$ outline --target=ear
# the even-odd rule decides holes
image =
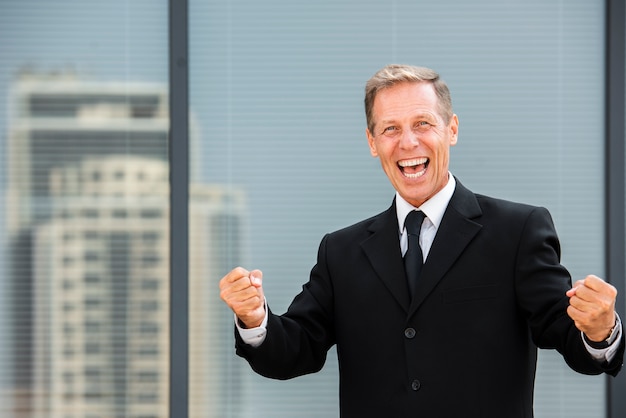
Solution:
[[[378,157],[378,153],[376,147],[375,141],[373,136],[369,130],[370,129],[366,128],[366,134],[368,141],[369,146],[372,157]]]
[[[453,146],[457,144],[458,139],[458,135],[459,123],[458,118],[456,114],[453,114],[451,119],[450,122],[448,129],[450,129],[451,137],[450,146]]]

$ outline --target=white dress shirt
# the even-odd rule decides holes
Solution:
[[[450,173],[448,182],[444,188],[418,208],[416,208],[407,202],[396,191],[396,209],[399,228],[400,244],[403,257],[408,248],[408,240],[406,230],[404,226],[406,217],[411,210],[420,209],[426,216],[422,224],[419,240],[425,262],[446,209],[457,185],[454,178]]]

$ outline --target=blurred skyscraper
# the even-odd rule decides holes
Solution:
[[[15,417],[78,417],[160,418],[168,415],[169,363],[169,237],[168,102],[166,89],[163,85],[88,83],[69,75],[24,75],[13,88],[9,136],[7,222],[10,255],[11,305],[8,309],[12,331],[12,358],[15,395]],[[233,405],[221,393],[224,373],[234,377],[232,385],[239,385],[237,363],[231,363],[214,341],[232,338],[232,322],[224,320],[225,310],[219,301],[216,279],[225,268],[221,263],[239,263],[245,200],[240,192],[194,183],[190,187],[190,279],[190,415],[198,417],[219,416],[224,409],[232,412]]]

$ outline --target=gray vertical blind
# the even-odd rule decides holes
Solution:
[[[394,62],[424,65],[438,70],[451,86],[456,113],[460,119],[459,143],[452,151],[451,171],[474,191],[549,207],[562,240],[563,260],[576,279],[592,272],[603,276],[603,161],[604,139],[603,95],[604,77],[604,3],[600,1],[496,1],[380,2],[320,1],[314,2],[190,1],[190,98],[192,119],[198,126],[197,142],[203,158],[197,172],[200,179],[227,191],[239,191],[245,201],[237,224],[242,226],[221,245],[230,249],[215,263],[218,273],[208,278],[216,288],[219,277],[236,264],[264,270],[266,296],[274,312],[283,312],[307,278],[322,234],[384,210],[391,202],[393,192],[377,162],[368,155],[362,106],[364,82],[381,66]],[[255,375],[232,351],[232,318],[215,293],[210,303],[189,315],[228,322],[220,337],[211,340],[211,350],[221,355],[222,364],[206,365],[202,375],[222,376],[215,388],[222,394],[217,401],[198,390],[191,404],[219,402],[222,416],[289,417],[338,416],[337,365],[333,351],[321,373],[286,382],[269,381]],[[575,375],[554,352],[540,353],[535,408],[537,417],[581,417],[604,415],[604,379]]]

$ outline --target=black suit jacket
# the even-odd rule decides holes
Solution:
[[[301,292],[282,317],[270,313],[266,339],[260,347],[252,348],[242,343],[237,334],[237,353],[247,359],[255,371],[270,378],[285,379],[318,371],[325,362],[327,350],[336,343],[340,376],[340,409],[343,417],[532,417],[537,346],[558,350],[572,369],[585,374],[618,373],[622,363],[624,342],[618,356],[609,364],[599,364],[588,355],[581,340],[581,336],[566,312],[568,301],[565,292],[572,286],[569,274],[560,263],[560,246],[548,210],[473,194],[457,181],[456,189],[442,220],[421,275],[416,296],[409,297],[400,249],[395,203],[385,212],[349,227],[326,235],[320,244],[317,262]]]

